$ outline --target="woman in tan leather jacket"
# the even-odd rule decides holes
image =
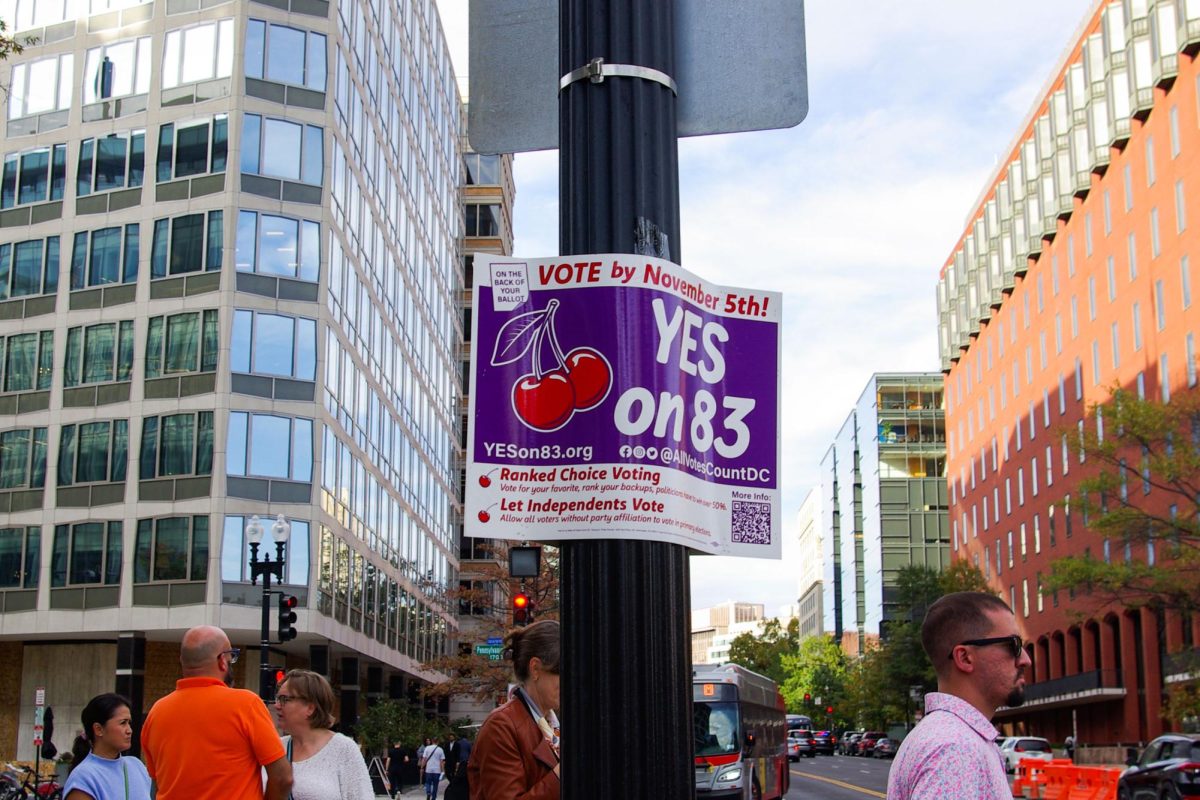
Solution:
[[[468,762],[468,772],[471,800],[556,800],[560,797],[558,733],[560,634],[558,621],[546,620],[512,632],[509,638],[509,648],[518,685],[508,703],[491,713],[481,729]]]

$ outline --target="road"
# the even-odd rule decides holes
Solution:
[[[888,774],[892,761],[836,755],[802,759],[791,764],[791,787],[786,800],[865,800],[869,798],[885,798]]]

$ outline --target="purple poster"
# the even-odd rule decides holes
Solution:
[[[531,541],[614,538],[668,541],[713,554],[777,558],[781,556],[779,499],[780,293],[713,285],[669,262],[642,256],[608,254],[537,259],[476,255],[475,266],[465,531],[470,536]]]

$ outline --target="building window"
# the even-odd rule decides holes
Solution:
[[[151,47],[152,37],[146,36],[88,49],[85,60],[83,89],[83,104],[90,104],[103,99],[148,94],[151,78]]]
[[[1114,370],[1118,368],[1120,364],[1119,347],[1119,323],[1113,322],[1110,327],[1111,332],[1112,366]]]
[[[76,233],[74,239],[69,287],[73,290],[112,284],[136,282],[137,277],[140,247],[140,236],[139,223]]]
[[[1056,546],[1056,532],[1055,505],[1051,504],[1048,508],[1048,545],[1052,548]]]
[[[1159,230],[1159,217],[1157,208],[1152,208],[1150,214],[1151,252],[1152,258],[1158,258],[1161,252]],[[1131,259],[1134,254],[1131,253]]]
[[[1164,353],[1160,356],[1159,374],[1162,402],[1166,403],[1170,401],[1170,386],[1168,362],[1168,355]]]
[[[90,384],[127,381],[131,379],[134,341],[134,322],[130,320],[117,323],[106,323],[68,329],[64,376],[64,386],[69,387]]]
[[[265,374],[310,381],[315,379],[316,353],[316,321],[309,319],[238,309],[235,314],[231,344],[231,370],[235,372]]]
[[[56,526],[51,563],[51,587],[61,587],[72,585],[120,585],[122,553],[122,523],[118,521],[90,522]]]
[[[0,369],[2,373],[0,385],[3,392],[18,392],[50,389],[52,379],[53,331],[43,331],[0,337]]]
[[[0,179],[0,210],[20,205],[63,199],[66,179],[66,144],[59,144],[5,154],[2,175]]]
[[[273,478],[305,482],[312,480],[313,422],[309,419],[231,411],[229,417],[229,429],[227,447],[228,475]]]
[[[1181,296],[1184,309],[1190,308],[1191,302],[1190,269],[1188,256],[1184,255],[1181,259],[1180,269],[1181,275]]]
[[[152,519],[139,519],[135,547],[134,570],[134,583],[146,583],[158,581],[206,581],[209,544],[209,518],[205,516],[181,516]]]
[[[1194,334],[1190,331],[1186,337],[1186,349],[1187,379],[1189,387],[1194,387],[1197,382],[1197,375],[1196,356],[1194,342]]]
[[[251,578],[248,567],[250,556],[250,549],[244,533],[248,518],[243,516],[225,516],[221,556],[221,578],[227,582],[249,582]],[[285,573],[283,583],[307,587],[309,581],[309,552],[310,522],[301,520],[289,519],[290,534],[286,549]],[[262,521],[264,535],[258,553],[274,556],[275,546],[272,529],[274,524],[272,519],[265,517]]]
[[[0,589],[37,589],[40,567],[40,527],[36,526],[0,528]]]
[[[495,205],[466,204],[465,209],[466,226],[464,235],[470,237],[496,237],[500,235],[501,225],[501,206]]]
[[[156,162],[156,181],[163,182],[198,175],[225,172],[228,150],[228,120],[226,114],[219,114],[210,119],[178,123],[166,123],[159,128]]]
[[[67,486],[79,483],[110,482],[124,482],[126,478],[128,453],[128,420],[114,420],[110,421],[62,425],[58,466],[58,486]]]
[[[147,379],[182,373],[211,372],[217,368],[218,346],[218,313],[215,309],[206,311],[154,317],[149,319],[145,358]]]
[[[60,266],[60,236],[51,236],[46,238],[0,245],[0,301],[18,297],[57,293]]]
[[[248,211],[239,211],[235,263],[238,271],[280,276],[315,282],[319,276],[320,250],[320,228],[317,222]]]
[[[487,155],[475,153],[468,153],[464,155],[466,181],[468,185],[498,185],[500,181],[500,175],[501,157],[497,155]]]
[[[246,76],[254,78],[306,87],[319,92],[325,91],[327,73],[326,66],[326,37],[322,34],[272,23],[251,19],[247,27],[245,57]]]
[[[1140,305],[1137,301],[1132,304],[1133,345],[1134,352],[1140,351],[1142,344],[1140,316]]]
[[[10,79],[8,120],[49,112],[70,109],[72,101],[74,53],[66,53],[12,66]]]
[[[1183,180],[1181,179],[1175,183],[1175,205],[1177,224],[1177,233],[1182,233],[1186,228],[1186,207]]]
[[[77,173],[77,195],[82,197],[93,193],[142,186],[145,166],[145,134],[144,129],[130,132],[115,133],[101,138],[88,138],[81,142]]]
[[[212,468],[213,438],[213,411],[145,417],[142,433],[139,474],[140,480],[187,475],[210,475]]]
[[[231,18],[180,29],[168,31],[165,38],[162,75],[162,88],[167,89],[182,85],[231,76],[234,50],[234,23]]]
[[[156,279],[168,276],[203,271],[219,271],[222,265],[223,243],[223,212],[218,210],[155,220],[151,259],[151,278]]]
[[[1105,237],[1111,233],[1111,222],[1112,218],[1111,213],[1111,201],[1109,191],[1106,189],[1103,195],[1104,230]]]
[[[241,168],[242,173],[254,174],[317,185],[322,185],[324,128],[252,114],[245,114],[243,120]]]
[[[38,428],[14,429],[0,432],[0,489],[39,488],[44,487],[46,467],[47,447],[47,428]]]

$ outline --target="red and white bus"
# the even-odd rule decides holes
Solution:
[[[711,800],[722,798],[745,800],[777,800],[787,793],[790,782],[786,743],[785,705],[777,685],[770,679],[734,664],[721,665],[696,665],[693,670],[693,717],[696,797]]]

